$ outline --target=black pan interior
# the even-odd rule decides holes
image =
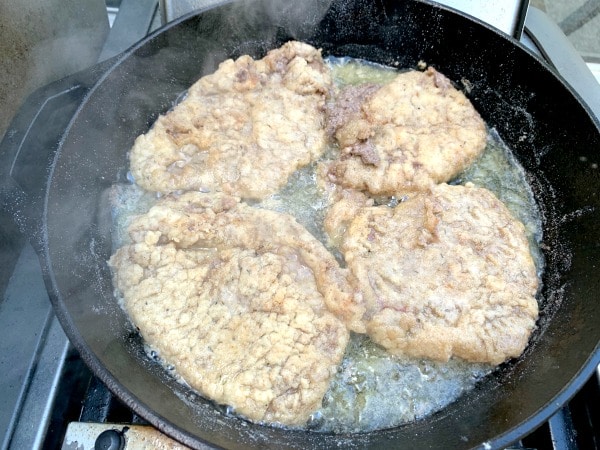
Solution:
[[[599,358],[600,288],[600,211],[599,128],[578,99],[548,67],[510,39],[470,19],[434,5],[417,1],[343,0],[324,3],[316,0],[284,7],[266,1],[226,5],[169,26],[125,54],[104,76],[77,112],[51,168],[44,221],[45,237],[44,271],[54,306],[69,336],[92,369],[127,404],[161,430],[194,447],[204,440],[229,448],[306,448],[356,445],[363,447],[467,448],[479,445],[505,446],[544,421],[588,377]],[[394,429],[359,435],[335,436],[262,427],[221,414],[212,405],[179,386],[145,356],[138,336],[115,301],[107,261],[111,253],[109,192],[113,183],[125,180],[128,151],[137,135],[146,131],[159,114],[170,108],[178,95],[202,75],[213,71],[221,60],[246,54],[258,57],[289,39],[300,39],[322,48],[325,55],[352,56],[401,67],[416,67],[421,59],[443,73],[463,89],[490,126],[495,127],[524,167],[543,214],[546,269],[542,283],[540,326],[523,357],[504,365],[458,401],[431,417]]]

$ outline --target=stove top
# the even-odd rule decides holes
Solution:
[[[0,406],[0,435],[1,449],[45,448],[50,449],[92,449],[99,439],[112,444],[125,440],[129,448],[135,448],[136,439],[154,439],[152,447],[183,448],[154,430],[141,418],[121,403],[88,369],[71,346],[52,310],[44,284],[38,259],[32,246],[22,237],[7,211],[0,210],[0,294],[0,365],[3,374],[0,383],[3,400]],[[600,371],[596,372],[580,392],[562,409],[545,424],[511,448],[521,449],[600,449]],[[100,57],[101,61],[119,53],[161,25],[161,15],[170,20],[194,8],[215,4],[214,0],[190,0],[177,2],[150,0],[124,0],[120,2],[109,2],[108,15],[113,26]],[[37,120],[44,120],[49,111],[53,111],[63,96],[84,95],[88,86],[84,83],[78,87],[56,87],[38,92],[32,106],[15,119],[29,125],[20,124],[21,133],[9,130],[5,139],[21,139],[21,146],[25,146],[31,125]],[[540,22],[546,20],[531,8],[521,41],[557,65],[565,55],[553,49],[546,36],[540,36]],[[580,83],[578,91],[600,117],[600,94],[589,88],[589,74],[578,65],[568,77],[576,84]],[[519,35],[524,18],[523,2],[503,2],[512,16],[512,20],[504,20],[506,32]],[[443,3],[455,7],[471,3],[449,0]],[[47,137],[49,145],[57,145],[58,137]],[[144,434],[144,430],[150,430],[151,436]]]

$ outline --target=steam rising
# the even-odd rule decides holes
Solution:
[[[218,9],[219,19],[225,25],[222,32],[239,36],[238,42],[247,41],[251,29],[260,29],[263,40],[265,36],[264,30],[267,24],[271,24],[272,32],[269,41],[274,42],[279,38],[303,40],[312,33],[329,10],[333,0],[306,0],[300,1],[278,0],[266,0],[262,1],[252,0],[241,0],[230,4]]]

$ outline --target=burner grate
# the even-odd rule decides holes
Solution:
[[[74,350],[70,350],[63,371],[57,397],[50,425],[43,449],[52,450],[61,448],[69,422],[73,421],[106,424],[149,425],[146,421],[128,408],[108,390],[100,380],[91,374]],[[560,410],[547,422],[517,443],[508,448],[518,450],[600,450],[600,378],[596,373],[565,407]]]

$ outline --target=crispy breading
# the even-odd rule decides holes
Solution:
[[[279,48],[271,51],[263,59],[255,60],[247,55],[224,61],[215,72],[200,79],[189,90],[186,98],[171,111],[159,117],[151,129],[137,138],[130,152],[130,167],[137,184],[148,190],[166,193],[187,190],[222,192],[252,199],[260,199],[277,191],[294,171],[319,157],[326,148],[327,134],[325,130],[324,105],[332,83],[329,69],[324,63],[319,51],[307,44],[291,41]]]
[[[538,313],[536,294],[538,278],[523,226],[490,191],[480,188],[440,184],[425,192],[417,193],[395,207],[377,206],[360,208],[344,234],[341,249],[351,273],[351,280],[361,291],[366,310],[365,320],[367,332],[372,339],[392,353],[442,360],[457,356],[468,361],[498,364],[522,353],[535,326]]]
[[[454,88],[446,77],[430,67],[426,72],[410,71],[401,73],[390,83],[380,87],[371,85],[347,87],[338,97],[337,107],[329,107],[329,129],[335,137],[340,147],[339,157],[330,164],[327,175],[329,180],[342,186],[368,192],[374,195],[403,195],[410,192],[426,189],[433,184],[449,181],[474,161],[486,147],[486,125],[464,94]]]
[[[160,353],[194,389],[218,403],[230,405],[240,414],[254,421],[278,422],[288,425],[302,425],[319,406],[343,355],[350,334],[343,322],[330,312],[330,305],[343,316],[350,316],[353,294],[344,274],[327,250],[290,216],[249,206],[232,197],[189,192],[180,196],[164,198],[147,213],[136,218],[129,228],[132,243],[119,249],[110,261],[116,287],[122,294],[126,310],[146,341]],[[355,311],[356,318],[363,312]]]

